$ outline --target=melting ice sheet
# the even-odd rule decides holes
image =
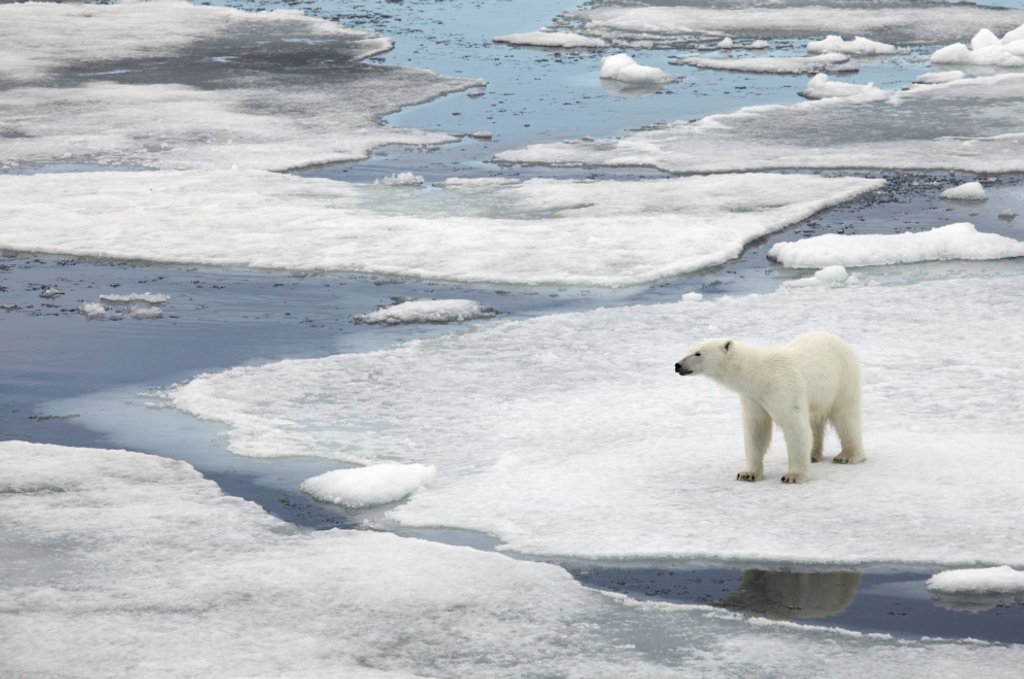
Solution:
[[[709,116],[695,123],[678,122],[656,129],[637,132],[616,140],[574,141],[534,145],[496,155],[499,160],[519,163],[630,166],[652,166],[671,172],[717,172],[778,168],[843,168],[954,169],[976,172],[1024,172],[1024,138],[1019,113],[1024,103],[1024,74],[1005,74],[919,87],[882,97],[838,98],[787,105],[749,107],[732,114]]]
[[[791,288],[768,294],[595,311],[496,324],[456,336],[410,343],[388,351],[282,362],[201,376],[171,391],[172,404],[192,414],[227,424],[231,451],[250,456],[315,455],[351,461],[391,461],[436,465],[435,482],[389,514],[388,520],[411,526],[456,526],[498,535],[509,549],[538,554],[592,557],[661,557],[813,563],[992,564],[1024,565],[1024,536],[1019,523],[1019,408],[1024,380],[1024,335],[1006,330],[1024,324],[1020,296],[1024,275],[1014,272],[1003,277],[944,280],[903,287]],[[793,488],[779,483],[787,458],[779,436],[767,458],[766,481],[749,484],[733,480],[744,463],[737,397],[705,379],[675,376],[672,366],[694,342],[709,336],[730,336],[773,345],[813,328],[843,336],[858,352],[864,372],[866,464],[857,465],[813,464],[810,482]],[[837,452],[837,442],[830,441],[825,456]]]
[[[0,5],[0,138],[3,168],[61,163],[84,163],[172,169],[238,166],[277,169],[362,158],[374,146],[394,143],[431,144],[454,140],[450,135],[381,127],[381,116],[479,82],[441,77],[423,70],[365,65],[361,60],[392,48],[389,40],[289,11],[254,13],[173,2],[116,5],[24,3]]]
[[[627,7],[605,2],[595,8],[567,14],[566,19],[583,22],[585,33],[611,40],[651,39],[657,42],[679,43],[693,40],[703,35],[726,35],[745,38],[790,38],[816,36],[841,32],[899,44],[947,42],[969,38],[981,27],[987,26],[1003,32],[1024,23],[1024,12],[921,0],[895,0],[879,3],[868,0],[822,0],[810,3],[805,0],[758,0],[738,2],[730,0],[708,4],[699,0],[633,2]]]
[[[747,242],[783,228],[823,209],[882,186],[883,180],[786,175],[743,174],[641,181],[567,181],[536,179],[521,183],[481,181],[447,182],[442,189],[417,186],[362,185],[257,171],[96,173],[0,176],[0,202],[4,207],[0,246],[15,250],[175,262],[298,270],[338,270],[464,281],[615,286],[638,284],[720,263],[738,255]]]
[[[965,675],[982,666],[989,677],[1014,676],[1024,658],[1024,647],[968,642],[914,641],[758,620],[701,607],[630,603],[583,588],[558,566],[510,559],[503,555],[366,531],[303,532],[272,518],[250,503],[221,493],[185,463],[123,451],[66,448],[7,441],[0,444],[4,474],[0,481],[0,626],[4,641],[0,672],[7,676],[240,675],[258,677],[352,676],[585,676],[589,677],[766,676],[905,676],[907,666],[923,674]]]

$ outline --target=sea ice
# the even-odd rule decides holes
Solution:
[[[980,29],[971,40],[969,47],[962,43],[955,43],[942,48],[933,53],[930,59],[933,64],[965,64],[979,66],[990,66],[1012,68],[1024,67],[1024,24],[1016,29],[1009,32],[1001,40],[990,29]]]
[[[459,322],[493,317],[497,314],[494,309],[475,301],[466,299],[444,299],[438,300],[418,299],[405,301],[378,309],[372,312],[356,316],[354,320],[361,323],[393,325],[415,323],[442,323]]]
[[[1024,74],[1001,74],[894,92],[883,99],[839,98],[785,105],[749,107],[732,114],[709,116],[695,123],[679,121],[656,129],[638,131],[614,140],[570,141],[533,145],[495,155],[502,162],[572,165],[651,166],[675,173],[718,172],[780,168],[841,168],[952,169],[974,172],[1024,172],[1024,135],[1017,120],[1024,101]]]
[[[831,72],[856,72],[860,67],[847,56],[837,53],[799,57],[761,57],[739,58],[708,58],[694,57],[671,59],[670,63],[719,70],[774,74],[797,74]]]
[[[858,282],[856,277],[850,275],[846,268],[841,265],[831,265],[818,270],[812,277],[803,278],[787,281],[784,285],[791,287],[829,286],[833,287]]]
[[[902,287],[868,286],[782,288],[773,293],[611,309],[488,324],[467,333],[414,342],[382,351],[248,366],[198,377],[169,391],[170,403],[188,413],[227,425],[227,442],[233,453],[263,457],[302,454],[363,463],[397,462],[436,465],[436,481],[381,518],[382,525],[459,527],[493,534],[515,552],[595,558],[666,558],[821,564],[1024,565],[1024,535],[1019,529],[1019,405],[1024,363],[1006,358],[1024,354],[1024,334],[1006,330],[1024,325],[1023,274],[1009,269],[1005,275],[924,282]],[[787,466],[781,439],[767,456],[767,479],[755,484],[734,481],[744,457],[737,397],[706,380],[679,378],[671,368],[688,347],[707,336],[730,336],[775,345],[811,329],[833,331],[852,345],[863,364],[866,463],[859,465],[814,464],[810,483],[790,488],[777,481]],[[836,507],[856,507],[856,521]],[[836,453],[836,442],[828,440],[825,455]]]
[[[113,294],[109,293],[100,295],[100,301],[115,304],[127,304],[139,302],[151,305],[161,305],[165,304],[170,300],[170,296],[162,293],[153,293],[147,292],[145,293]]]
[[[998,566],[989,568],[950,570],[938,573],[929,579],[927,585],[929,591],[947,594],[962,593],[1019,593],[1024,594],[1024,571],[1016,570],[1008,566]]]
[[[807,51],[813,53],[829,53],[834,52],[862,56],[887,55],[895,54],[899,51],[896,46],[871,40],[857,35],[853,40],[844,40],[840,35],[828,35],[825,39],[808,42]]]
[[[923,674],[967,674],[983,666],[987,677],[1013,677],[1024,660],[1024,646],[906,639],[752,619],[708,607],[636,603],[584,588],[557,566],[371,531],[302,531],[271,517],[249,502],[227,495],[185,463],[136,453],[5,442],[0,443],[0,544],[0,624],[4,642],[0,671],[5,676],[197,676],[298,677],[525,676],[646,677],[780,675],[799,678],[841,674],[902,678],[908,666]]]
[[[380,120],[384,115],[482,82],[447,78],[419,69],[367,66],[361,60],[391,48],[390,40],[290,11],[251,12],[179,2],[119,4],[0,3],[0,137],[3,143],[0,166],[41,166],[72,163],[170,169],[243,167],[281,170],[318,163],[360,159],[373,147],[386,144],[438,144],[458,139],[443,133],[383,127]]]
[[[837,264],[848,266],[868,266],[957,259],[964,260],[985,260],[1024,257],[1024,242],[996,234],[978,232],[973,224],[964,222],[952,224],[922,232],[909,232],[894,234],[826,234],[791,242],[779,242],[770,249],[768,256],[791,268],[814,268]]]
[[[608,45],[603,39],[584,36],[572,33],[552,31],[535,31],[537,32],[517,33],[497,36],[493,38],[493,42],[525,46],[572,49],[577,48],[603,48]]]
[[[964,72],[959,70],[950,70],[948,71],[943,71],[919,74],[914,80],[914,83],[927,85],[940,84],[962,79],[967,76]]]
[[[981,183],[977,181],[971,181],[945,190],[941,192],[940,197],[953,200],[970,201],[982,201],[987,200],[987,195]]]
[[[804,89],[798,94],[809,99],[822,99],[842,97],[853,97],[882,100],[890,95],[877,87],[872,83],[862,84],[831,81],[826,73],[819,73],[810,79]]]
[[[717,43],[717,48],[725,50],[731,50],[733,47],[733,40],[727,36]]]
[[[320,501],[358,508],[385,504],[401,500],[432,481],[436,472],[436,467],[418,464],[402,464],[385,463],[360,468],[335,470],[307,479],[300,484],[300,489]]]
[[[601,61],[600,78],[609,79],[631,84],[664,83],[671,82],[677,78],[664,72],[661,68],[640,65],[633,58],[626,54],[621,53],[604,57]]]
[[[374,180],[374,184],[389,186],[420,186],[424,185],[424,178],[411,172],[406,171],[378,178]]]
[[[95,302],[82,302],[79,307],[79,312],[86,316],[90,320],[103,320],[106,316],[106,308],[103,304]]]
[[[770,43],[765,40],[759,39],[753,41],[748,45],[748,49],[755,50],[769,49]]]
[[[0,205],[4,205],[0,249],[115,258],[307,271],[335,270],[436,279],[532,284],[625,286],[643,283],[717,264],[739,255],[746,243],[885,184],[876,179],[754,174],[702,176],[641,181],[570,181],[535,179],[525,182],[447,181],[439,191],[352,183],[258,171],[78,173],[70,183],[65,174],[0,175]]]

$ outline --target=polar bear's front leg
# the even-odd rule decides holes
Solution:
[[[811,460],[812,432],[806,407],[802,406],[781,417],[776,419],[783,431],[787,445],[788,461],[789,468],[787,472],[780,480],[784,483],[800,483],[808,480],[808,470]]]
[[[746,397],[741,397],[741,404],[743,417],[744,439],[746,465],[744,469],[737,474],[737,480],[748,481],[756,481],[763,477],[763,458],[771,442],[772,430],[772,421],[770,415],[753,399]]]

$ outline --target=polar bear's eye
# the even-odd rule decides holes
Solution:
[[[701,355],[701,353],[699,352],[697,352],[693,355],[696,357],[700,357]]]

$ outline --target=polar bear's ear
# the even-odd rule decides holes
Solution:
[[[727,340],[724,345],[723,348],[724,352],[728,353],[730,349],[732,344],[732,340]]]

